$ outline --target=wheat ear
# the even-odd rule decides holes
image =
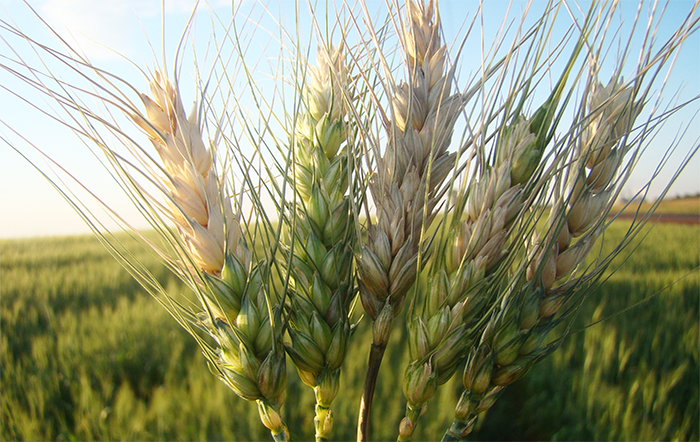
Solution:
[[[454,155],[447,152],[456,119],[462,107],[461,94],[451,94],[454,73],[447,68],[447,49],[440,41],[440,18],[434,2],[430,0],[427,4],[417,4],[412,1],[407,2],[408,25],[403,33],[403,44],[407,57],[408,83],[400,83],[390,98],[394,119],[387,128],[388,144],[383,157],[377,159],[377,171],[369,186],[377,209],[377,224],[370,227],[367,242],[362,248],[358,261],[360,296],[365,310],[373,321],[373,336],[358,426],[358,440],[367,440],[369,419],[376,377],[392,328],[393,319],[400,311],[405,302],[408,291],[413,284],[418,270],[418,256],[422,231],[435,218],[434,210],[439,201],[441,184],[454,166]]]
[[[432,397],[438,386],[448,381],[463,362],[480,331],[483,312],[492,307],[490,287],[500,284],[501,267],[510,265],[519,247],[507,243],[519,227],[515,223],[543,179],[538,173],[545,149],[549,144],[558,124],[557,109],[564,93],[564,89],[583,44],[579,39],[564,70],[548,99],[528,118],[521,114],[523,99],[515,110],[507,112],[508,123],[503,123],[499,130],[492,161],[483,158],[468,191],[456,206],[458,212],[463,206],[465,218],[453,217],[441,251],[427,275],[428,287],[422,310],[412,309],[409,313],[408,325],[410,361],[404,376],[403,390],[407,401],[406,414],[399,427],[399,441],[410,440],[426,402]],[[477,149],[478,155],[486,152],[483,148]],[[527,97],[528,86],[521,92]],[[509,97],[509,102],[514,102],[516,97]],[[481,141],[476,137],[475,144]]]
[[[583,134],[577,138],[578,161],[568,163],[572,190],[568,202],[553,209],[547,236],[542,240],[531,240],[530,251],[531,261],[526,273],[526,283],[516,289],[519,293],[506,303],[502,311],[492,319],[483,334],[479,345],[473,348],[467,360],[463,377],[464,391],[456,408],[456,418],[444,440],[456,440],[465,436],[471,431],[479,413],[488,410],[507,386],[524,376],[532,365],[553,350],[543,344],[547,334],[557,322],[552,318],[579,291],[583,281],[592,277],[586,274],[562,283],[585,259],[599,234],[599,229],[595,228],[609,211],[610,186],[618,171],[625,148],[619,141],[628,135],[643,105],[633,102],[634,88],[611,81],[607,87],[594,82],[589,96],[588,111],[583,122]],[[580,238],[573,244],[572,238]]]
[[[271,432],[275,440],[288,440],[288,431],[279,414],[286,386],[286,363],[280,333],[273,330],[261,275],[264,270],[264,262],[251,268],[250,254],[242,237],[238,219],[234,216],[230,200],[224,193],[223,180],[218,178],[214,165],[212,152],[203,144],[200,124],[194,111],[187,118],[177,89],[163,74],[156,72],[150,86],[152,97],[141,95],[146,110],[145,116],[137,114],[132,116],[135,122],[146,131],[162,160],[165,174],[162,183],[170,198],[166,215],[172,218],[187,247],[186,261],[182,265],[185,270],[199,272],[200,285],[195,288],[200,297],[204,311],[200,315],[201,324],[218,344],[216,363],[221,379],[242,398],[257,402],[261,421]]]
[[[454,225],[447,235],[444,257],[437,257],[429,274],[428,289],[421,312],[413,311],[408,324],[410,362],[405,372],[403,388],[407,401],[406,415],[399,427],[399,441],[410,440],[424,405],[433,395],[437,387],[448,381],[464,360],[473,341],[482,314],[489,304],[489,294],[486,289],[502,263],[508,263],[516,249],[506,244],[516,228],[514,221],[521,213],[530,194],[539,178],[535,174],[554,128],[555,112],[570,70],[566,69],[547,101],[536,111],[530,120],[519,114],[501,128],[495,150],[496,154],[493,164],[484,166],[470,187],[465,210],[466,220],[454,219]]]
[[[307,111],[298,116],[294,162],[294,184],[299,199],[292,234],[294,243],[292,249],[294,266],[289,331],[291,341],[286,350],[296,365],[302,381],[314,389],[316,403],[314,423],[316,441],[329,440],[333,424],[333,415],[330,407],[338,392],[341,366],[345,358],[350,333],[349,308],[355,293],[352,266],[352,248],[355,239],[348,192],[348,150],[352,148],[346,143],[345,100],[349,92],[349,80],[342,47],[328,50],[321,48],[318,53],[318,67],[308,67],[309,81],[306,88]]]
[[[506,242],[511,232],[514,221],[524,206],[524,185],[538,166],[542,150],[537,144],[538,134],[532,130],[532,122],[518,117],[511,127],[504,129],[498,144],[499,157],[495,165],[484,170],[479,180],[474,183],[467,202],[466,219],[458,224],[448,236],[445,259],[439,260],[430,273],[428,288],[422,311],[411,316],[408,327],[410,362],[405,372],[403,388],[407,403],[406,416],[400,424],[399,441],[410,440],[425,403],[432,397],[437,387],[448,381],[460,366],[473,339],[473,329],[487,303],[487,297],[483,290],[484,281],[492,275],[508,253]],[[527,161],[527,169],[520,166]]]

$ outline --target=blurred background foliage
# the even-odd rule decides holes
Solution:
[[[268,440],[270,434],[259,424],[256,408],[236,396],[211,374],[196,344],[156,301],[147,295],[91,236],[0,241],[0,326],[1,390],[0,439],[10,440]],[[590,294],[561,348],[530,371],[526,377],[509,388],[480,423],[472,438],[479,440],[696,440],[700,438],[698,410],[700,256],[700,240],[697,225],[659,224],[647,226],[629,250],[616,259],[602,284]],[[382,368],[375,398],[373,435],[382,440],[393,439],[406,405],[399,384],[407,358],[405,329],[396,328]],[[345,364],[335,411],[334,437],[354,441],[359,401],[367,355],[364,344],[372,335],[368,322],[361,321]],[[289,363],[290,381],[284,413],[294,440],[307,440],[313,436],[313,393],[301,384]],[[451,420],[460,385],[455,378],[437,392],[413,437],[418,441],[441,435]],[[188,291],[145,249],[135,252],[171,294]],[[607,247],[620,241],[630,221],[614,221],[601,242],[603,257]],[[119,238],[128,246],[131,239],[126,236]]]

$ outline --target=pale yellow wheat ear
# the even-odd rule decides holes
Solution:
[[[168,190],[169,198],[166,215],[175,223],[187,246],[195,265],[201,270],[212,275],[219,276],[224,265],[225,255],[231,252],[247,269],[250,264],[250,257],[242,237],[238,218],[233,212],[229,195],[225,194],[224,180],[215,171],[212,153],[202,141],[201,122],[197,120],[196,107],[187,117],[177,88],[160,72],[156,71],[150,85],[151,96],[145,94],[141,95],[146,115],[133,114],[132,118],[149,136],[162,161],[166,176],[160,178],[162,187]]]
[[[555,206],[550,216],[550,224],[555,224],[549,233],[556,237],[533,241],[532,252],[538,250],[528,271],[528,281],[538,275],[545,291],[544,302],[540,314],[545,317],[553,315],[564,300],[554,300],[548,293],[556,282],[568,277],[585,259],[599,233],[596,229],[614,201],[615,180],[628,149],[620,140],[631,132],[634,123],[642,110],[642,103],[633,101],[635,85],[623,85],[620,80],[613,78],[606,87],[594,79],[590,86],[586,118],[580,135],[576,143],[576,157],[570,164],[569,184],[570,192],[566,201]],[[540,250],[542,241],[551,244],[551,251]]]
[[[151,96],[140,95],[146,110],[145,115],[133,114],[132,118],[149,136],[162,161],[165,176],[160,179],[170,198],[165,214],[174,221],[184,241],[195,272],[202,271],[201,286],[195,288],[202,303],[201,324],[218,343],[213,360],[223,381],[242,398],[257,402],[261,421],[271,432],[275,440],[288,440],[288,431],[280,416],[279,409],[283,402],[286,385],[286,366],[279,333],[274,330],[270,306],[264,292],[268,290],[265,278],[266,269],[264,261],[252,265],[249,251],[243,239],[240,224],[232,209],[230,198],[225,194],[224,179],[218,176],[214,167],[213,152],[207,149],[202,139],[201,124],[195,111],[186,117],[177,86],[172,84],[162,73],[156,72],[150,84]],[[190,263],[186,261],[183,265],[186,271]]]
[[[432,0],[426,3],[406,2],[406,25],[398,30],[406,64],[406,81],[394,85],[387,97],[390,109],[382,114],[392,116],[386,127],[386,146],[383,153],[375,153],[376,171],[370,180],[370,189],[376,210],[377,222],[369,228],[367,241],[362,247],[358,257],[358,276],[361,300],[365,310],[373,322],[373,338],[358,428],[358,440],[368,439],[367,427],[376,376],[392,329],[393,320],[400,312],[417,275],[424,231],[432,221],[441,196],[441,185],[454,166],[456,156],[448,152],[454,126],[463,106],[463,96],[459,93],[452,93],[454,78],[447,59],[447,47],[441,43],[439,11]]]

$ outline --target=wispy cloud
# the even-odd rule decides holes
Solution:
[[[103,59],[115,58],[116,53],[129,57],[136,51],[135,45],[140,41],[137,37],[144,34],[140,21],[159,17],[162,12],[162,0],[45,0],[38,5],[38,11],[57,31],[80,51],[92,58]],[[167,0],[165,4],[165,14],[189,15],[197,4],[196,0]]]

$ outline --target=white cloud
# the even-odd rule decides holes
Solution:
[[[161,0],[45,0],[38,6],[38,11],[51,26],[79,50],[87,54],[89,58],[106,59],[115,57],[115,52],[127,56],[133,55],[134,47],[144,33],[141,20],[157,18],[161,15]],[[189,15],[196,4],[196,0],[174,0],[166,2],[165,9],[167,14]]]

